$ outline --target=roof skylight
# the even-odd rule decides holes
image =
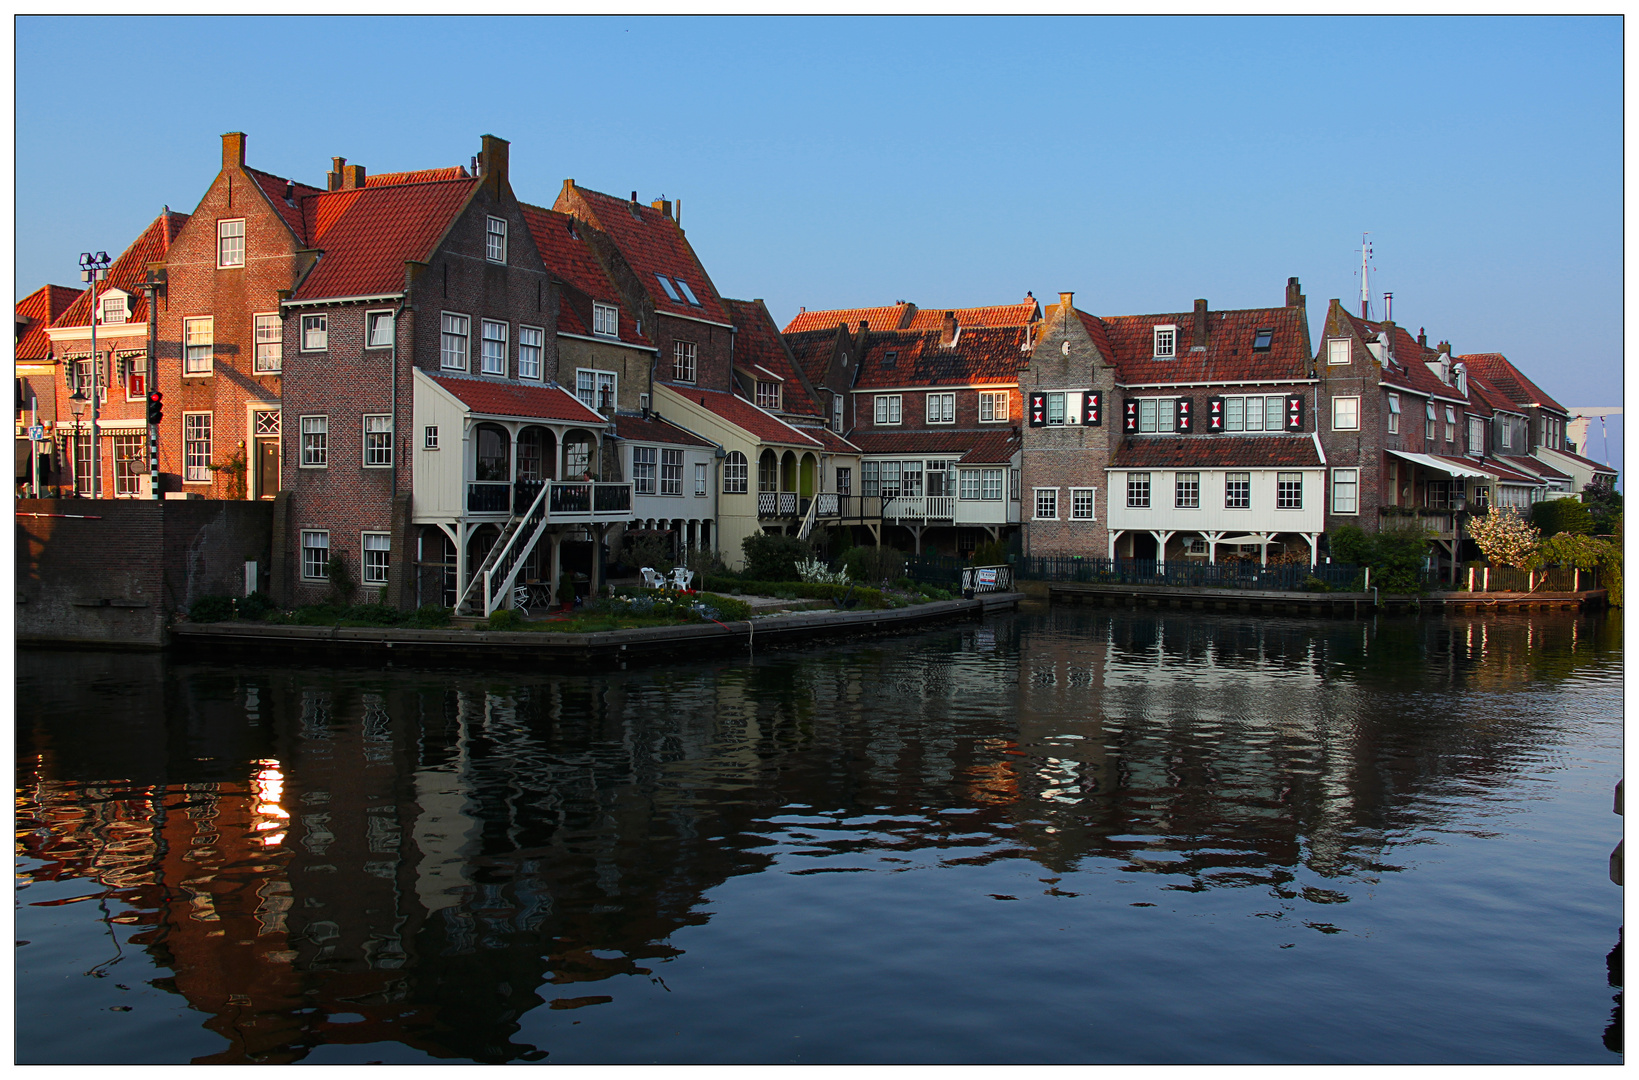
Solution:
[[[1265,351],[1271,348],[1273,332],[1273,328],[1261,328],[1257,330],[1253,346],[1253,350]]]
[[[686,298],[689,304],[693,306],[703,306],[692,291],[685,281],[679,278],[675,282]]]
[[[670,279],[657,273],[655,276],[666,294],[673,302],[682,302],[681,298],[677,290],[673,285]]]

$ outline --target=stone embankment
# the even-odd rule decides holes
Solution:
[[[172,643],[180,652],[207,653],[213,657],[248,656],[265,659],[273,652],[314,655],[347,662],[398,662],[439,665],[546,663],[559,667],[605,668],[634,662],[713,653],[751,652],[815,639],[844,638],[903,632],[948,620],[980,618],[989,612],[1015,609],[1023,596],[1019,593],[987,593],[971,599],[941,600],[899,609],[803,611],[755,616],[749,620],[621,630],[582,634],[533,631],[290,626],[254,622],[180,623],[171,628]]]

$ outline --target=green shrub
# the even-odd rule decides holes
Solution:
[[[326,577],[331,587],[332,599],[343,605],[350,604],[358,587],[346,560],[346,553],[340,549],[331,552],[326,565]]]
[[[854,547],[843,553],[842,566],[853,580],[876,586],[880,586],[904,576],[905,566],[904,554],[895,549],[886,547]]]
[[[1376,534],[1368,534],[1357,526],[1340,526],[1329,535],[1329,546],[1332,556],[1337,562],[1371,568],[1373,585],[1386,592],[1416,592],[1420,587],[1420,575],[1428,549],[1428,534],[1422,527],[1403,518],[1395,518],[1396,524],[1387,525]]]
[[[488,618],[487,624],[488,630],[499,631],[512,631],[526,629],[525,620],[514,610],[507,608],[496,609]]]
[[[187,613],[191,622],[214,622],[227,621],[234,618],[234,599],[224,595],[208,595],[196,600]]]
[[[1576,498],[1566,497],[1538,502],[1531,507],[1530,519],[1544,537],[1549,537],[1564,533],[1576,535],[1591,535],[1594,531],[1594,518],[1588,507]]]
[[[784,594],[790,598],[834,600],[849,597],[860,606],[881,607],[883,594],[878,588],[861,585],[837,585],[797,582],[745,581],[730,578],[710,578],[700,584],[703,588],[714,593],[743,594],[773,596]]]
[[[636,569],[647,567],[652,568],[663,574],[669,574],[674,566],[669,554],[667,542],[660,536],[649,532],[628,536],[619,556],[619,561],[626,566]]]
[[[982,543],[975,549],[970,558],[970,565],[979,566],[993,566],[1006,565],[1007,561],[1006,545],[998,540]]]
[[[395,608],[381,602],[367,604],[353,605],[346,609],[342,616],[342,621],[346,623],[370,626],[398,626],[402,619],[401,613]]]
[[[451,621],[451,609],[434,604],[427,604],[413,612],[404,623],[410,627],[432,629],[448,627]]]
[[[943,601],[952,599],[952,593],[948,590],[924,583],[919,583],[916,587],[920,594],[929,599]]]
[[[812,558],[812,546],[805,540],[790,535],[756,534],[745,538],[742,543],[745,565],[744,573],[747,578],[770,581],[794,581],[798,579],[797,562]]]
[[[271,599],[258,590],[251,593],[237,603],[238,615],[241,619],[259,620],[266,619],[276,608]]]

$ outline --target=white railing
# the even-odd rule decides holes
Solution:
[[[886,500],[882,517],[900,520],[953,520],[956,501],[954,496],[899,496]]]
[[[778,494],[771,492],[759,492],[757,496],[757,513],[760,518],[772,517],[776,515],[778,507]]]
[[[783,517],[797,516],[798,511],[798,495],[794,492],[780,492],[779,497],[779,515]]]
[[[839,516],[839,498],[837,492],[818,493],[814,499],[815,512],[817,516],[830,518]]]
[[[809,500],[807,509],[797,535],[799,539],[807,539],[815,524],[819,500],[815,498]]]

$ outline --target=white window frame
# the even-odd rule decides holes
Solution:
[[[616,373],[597,369],[577,368],[575,395],[586,407],[595,411],[601,411],[605,408],[614,409],[618,400],[618,377]]]
[[[981,499],[985,501],[1002,501],[1004,497],[1004,481],[1008,475],[1008,470],[997,468],[981,469]],[[1017,501],[1016,483],[1019,473],[1013,470],[1012,475],[1015,481],[1014,488],[1014,501]]]
[[[300,352],[307,353],[328,352],[328,316],[325,312],[299,315],[300,337]]]
[[[439,440],[439,429],[438,425],[429,425],[424,427],[424,435],[423,450],[436,451],[440,449]]]
[[[682,449],[661,447],[659,474],[660,486],[659,495],[681,497],[683,493],[683,477],[684,453]]]
[[[980,423],[1006,423],[1009,419],[1010,391],[979,391],[979,414],[978,418]]]
[[[393,438],[391,414],[364,414],[361,418],[361,463],[364,468],[386,468],[392,465]],[[376,425],[376,430],[372,430],[372,420]]]
[[[1143,433],[1173,433],[1176,429],[1176,398],[1138,398],[1138,432]]]
[[[255,373],[280,373],[282,369],[282,343],[283,319],[277,312],[256,313],[253,317],[254,350],[253,369]]]
[[[129,305],[127,297],[123,293],[112,295],[105,295],[99,299],[98,322],[104,325],[122,325],[128,322],[129,314]],[[118,303],[117,318],[110,315],[110,305]]]
[[[659,449],[653,446],[634,446],[632,454],[632,475],[634,495],[658,495]]]
[[[1174,509],[1200,509],[1200,497],[1201,485],[1199,472],[1176,472],[1174,476]],[[1192,488],[1192,496],[1186,501],[1184,490],[1184,484],[1190,484]]]
[[[242,268],[246,265],[246,221],[242,218],[237,219],[222,219],[217,222],[218,236],[217,269]],[[231,257],[233,240],[237,240],[236,258]],[[237,235],[231,230],[230,226],[237,226]]]
[[[142,481],[149,477],[147,443],[146,433],[116,431],[112,438],[115,467],[115,497],[139,497],[142,492]]]
[[[697,379],[698,347],[696,343],[685,341],[674,341],[673,381],[694,384]]]
[[[1153,357],[1157,359],[1169,359],[1177,356],[1177,328],[1176,324],[1153,326],[1152,336],[1153,340]]]
[[[1069,489],[1071,509],[1070,519],[1078,521],[1095,521],[1096,501],[1096,489],[1091,487],[1073,487]]]
[[[440,365],[443,370],[454,370],[467,371],[470,361],[470,317],[463,314],[445,311],[441,313]],[[459,341],[459,350],[452,348],[452,343]],[[451,361],[458,358],[458,362]]]
[[[328,414],[299,416],[299,468],[310,469],[321,469],[328,468]]]
[[[747,494],[749,490],[749,460],[745,454],[737,450],[730,452],[725,456],[723,474],[723,494]]]
[[[1334,338],[1327,341],[1327,359],[1328,365],[1346,365],[1352,362],[1352,345],[1348,338]]]
[[[214,480],[210,467],[213,450],[213,414],[209,411],[183,412],[184,484],[209,484]],[[196,448],[202,443],[204,447],[199,462],[195,464]],[[198,437],[202,427],[203,438]]]
[[[694,496],[703,497],[707,496],[709,489],[709,472],[707,462],[696,462],[694,468]]]
[[[386,532],[362,532],[361,537],[360,581],[363,586],[384,586],[388,584],[390,568],[391,534]],[[382,552],[378,560],[372,560],[371,555],[375,552]],[[374,572],[373,562],[379,566],[379,573]]]
[[[1339,515],[1359,515],[1359,469],[1352,467],[1347,468],[1333,468],[1332,473],[1332,486],[1331,513]],[[1344,486],[1349,490],[1346,499],[1340,497]]]
[[[392,309],[368,310],[365,316],[365,329],[364,348],[368,350],[391,349],[394,343],[395,331]],[[385,323],[385,340],[377,342],[381,335],[377,331]]]
[[[1437,435],[1437,425],[1438,421],[1435,403],[1431,399],[1425,402],[1425,425],[1424,436],[1425,440],[1431,442],[1436,441]]]
[[[843,395],[833,393],[832,398],[832,430],[839,433],[842,431],[844,415],[844,400]]]
[[[782,385],[777,381],[760,379],[755,381],[756,404],[761,408],[777,411],[781,408],[782,394]]]
[[[600,302],[593,302],[593,331],[595,335],[618,338],[618,306],[605,304]]]
[[[493,216],[486,216],[486,261],[503,264],[507,262],[507,249],[508,223],[506,219]]]
[[[1302,510],[1304,499],[1304,474],[1300,472],[1283,472],[1276,472],[1276,501],[1275,505],[1277,510]],[[1296,485],[1295,501],[1291,498],[1290,487]]]
[[[955,392],[939,392],[926,394],[926,423],[931,424],[955,424]]]
[[[1061,391],[1047,393],[1045,398],[1046,414],[1045,422],[1047,426],[1064,426],[1066,422],[1066,393]]]
[[[209,316],[184,318],[184,377],[212,375],[214,368],[214,316]]]
[[[1483,455],[1485,443],[1485,423],[1484,418],[1470,414],[1467,418],[1468,433],[1467,446],[1467,453],[1476,456]]]
[[[1150,509],[1153,504],[1153,493],[1152,474],[1148,472],[1128,472],[1126,476],[1126,506],[1131,509]]]
[[[1449,443],[1455,443],[1457,427],[1455,407],[1447,403],[1444,407],[1445,421],[1445,441]]]
[[[329,530],[300,530],[301,552],[300,572],[303,581],[325,581],[329,558]],[[322,551],[324,554],[315,569],[310,570],[309,551]],[[318,543],[310,542],[313,540],[323,541]]]
[[[902,395],[896,394],[874,395],[873,409],[874,423],[878,426],[893,426],[902,424]]]
[[[1401,406],[1399,394],[1390,392],[1387,396],[1388,402],[1387,423],[1386,428],[1387,432],[1393,434],[1399,434]]]
[[[518,338],[517,363],[517,375],[519,379],[539,380],[543,377],[545,332],[543,328],[520,324]]]
[[[1335,431],[1358,431],[1360,427],[1360,396],[1336,396],[1331,399],[1332,407],[1331,428]]]
[[[1058,520],[1058,487],[1035,487],[1033,502],[1033,520]]]
[[[1268,432],[1280,432],[1284,430],[1285,400],[1282,395],[1237,395],[1225,397],[1224,427],[1226,433],[1241,434],[1262,434]],[[1248,403],[1252,401],[1258,401],[1259,428],[1252,428],[1247,425],[1247,417],[1251,415]],[[1276,401],[1275,417],[1276,423],[1270,427],[1271,410],[1268,404],[1270,400]]]
[[[481,374],[505,377],[509,374],[508,353],[510,335],[508,323],[504,321],[481,319],[481,347],[480,368]],[[498,346],[498,350],[492,350],[492,346]]]

